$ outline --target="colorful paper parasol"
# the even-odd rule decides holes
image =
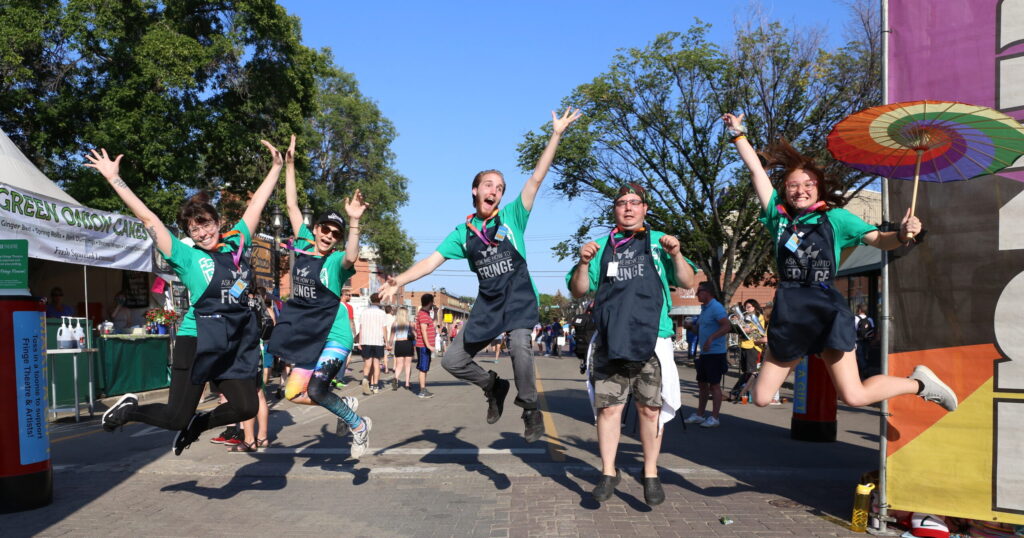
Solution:
[[[987,107],[944,101],[912,101],[873,107],[849,116],[837,124],[828,136],[828,148],[835,158],[856,169],[893,179],[914,179],[911,215],[915,210],[919,180],[938,182],[965,180],[994,173],[1010,165],[1024,153],[1024,126],[1009,116]]]

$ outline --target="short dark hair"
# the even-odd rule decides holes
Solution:
[[[708,292],[714,295],[715,292],[713,282],[705,280],[699,283],[698,282],[697,291],[703,290]]]
[[[380,298],[379,293],[375,293],[371,294],[369,299],[371,304],[379,304],[380,300]]]
[[[392,306],[388,305],[384,307],[384,309],[387,314],[392,314],[393,310]]]
[[[743,301],[744,308],[748,304],[752,305],[758,314],[763,314],[762,308],[758,301],[752,298]]]
[[[433,303],[434,299],[434,295],[429,293],[421,295],[421,307],[425,308],[425,307],[429,306]]]
[[[216,208],[212,205],[210,196],[207,192],[200,191],[194,195],[182,205],[179,211],[177,219],[177,224],[182,233],[189,235],[190,223],[194,222],[199,225],[204,225],[209,222],[214,221],[219,221],[219,214]]]

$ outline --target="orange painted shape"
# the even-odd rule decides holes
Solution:
[[[962,402],[994,375],[994,361],[1003,358],[992,343],[890,354],[889,359],[889,375],[904,377],[910,375],[916,365],[922,364],[928,367],[957,394],[958,400]],[[899,397],[889,400],[889,410],[893,416],[889,419],[887,455],[892,455],[948,413],[936,404],[914,397]]]

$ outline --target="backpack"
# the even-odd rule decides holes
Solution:
[[[580,360],[586,359],[590,341],[596,327],[593,318],[593,302],[591,302],[581,314],[574,316],[572,322],[575,333],[575,340],[576,342],[575,353]]]
[[[856,326],[857,336],[857,340],[862,340],[869,341],[874,339],[876,335],[876,330],[870,318],[866,316],[859,319]]]

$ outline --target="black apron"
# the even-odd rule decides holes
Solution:
[[[539,322],[537,298],[530,280],[526,261],[513,245],[509,237],[504,237],[494,245],[487,245],[474,233],[467,229],[466,252],[471,268],[477,275],[479,282],[478,296],[465,326],[465,342],[479,342],[490,341],[503,332],[524,328],[531,328]],[[493,243],[501,224],[499,217],[494,217],[492,226],[486,230],[486,238]]]
[[[273,355],[281,357],[284,361],[306,370],[314,367],[326,342],[340,307],[340,297],[322,284],[319,275],[327,257],[316,257],[311,255],[297,254],[292,273],[292,293],[283,310],[273,333],[268,350]]]
[[[608,360],[623,360],[645,362],[653,358],[660,327],[661,315],[664,304],[664,294],[663,285],[655,267],[650,232],[645,232],[617,248],[613,248],[614,238],[610,238],[600,261],[600,281],[595,298],[594,313],[596,336],[594,356],[598,363]],[[607,277],[609,262],[619,262],[617,276]]]
[[[845,299],[833,286],[838,265],[835,257],[833,229],[826,213],[820,213],[818,221],[812,224],[798,223],[795,230],[792,223],[781,233],[776,246],[776,260],[780,278],[768,331],[769,346],[776,360],[784,362],[819,353],[825,349],[852,350],[855,346],[855,335],[853,317]],[[785,246],[795,234],[800,236],[800,242],[795,251]]]
[[[239,279],[249,284],[252,274],[251,265],[244,259],[240,259],[238,269],[234,265],[232,252],[207,252],[214,260],[214,271],[206,290],[193,306],[197,329],[196,355],[191,374],[192,383],[201,384],[207,381],[229,379],[249,379],[257,377],[262,360],[259,353],[259,333],[257,320],[244,295],[238,298],[231,295],[230,290]]]

